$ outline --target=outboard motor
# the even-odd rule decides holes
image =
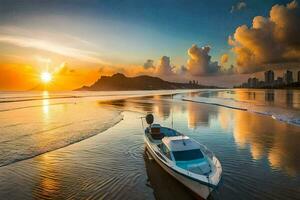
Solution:
[[[151,114],[147,114],[145,118],[146,118],[146,121],[149,126],[150,133],[152,138],[156,140],[161,140],[164,136],[161,132],[161,126],[158,124],[153,124],[154,120],[154,116]]]
[[[147,114],[145,118],[146,118],[146,121],[148,125],[151,125],[154,121],[154,116],[151,114]]]

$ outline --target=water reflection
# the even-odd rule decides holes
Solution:
[[[274,101],[274,90],[267,90],[265,94],[265,101],[271,103],[275,102]]]
[[[269,160],[271,167],[283,170],[293,176],[300,172],[300,160],[297,153],[300,149],[299,140],[300,142],[299,127],[294,126],[279,122],[268,117],[237,110],[232,110],[225,108],[219,108],[218,117],[218,122],[221,128],[225,130],[231,129],[236,144],[240,149],[245,149],[249,148],[253,159],[258,160],[263,159],[265,156]]]
[[[54,167],[56,166],[52,164],[56,161],[56,157],[48,156],[47,154],[43,154],[45,155],[40,156],[37,161],[37,165],[40,179],[38,185],[34,188],[33,192],[35,197],[52,197],[52,198],[58,195],[61,187],[59,180],[59,177],[57,177],[58,173],[59,170]]]
[[[293,107],[293,95],[294,97],[293,91],[289,90],[286,92],[286,103],[287,107]]]
[[[118,101],[109,102],[115,106],[120,106],[125,109],[141,112],[152,112],[159,118],[166,121],[171,114],[173,109],[175,124],[178,127],[183,127],[182,123],[186,122],[187,129],[196,129],[201,133],[212,132],[224,132],[232,134],[236,146],[240,149],[248,149],[253,159],[258,161],[267,158],[271,167],[275,169],[281,169],[293,176],[300,172],[300,162],[297,155],[300,150],[300,135],[295,133],[300,133],[300,128],[298,127],[286,124],[265,116],[248,112],[192,102],[181,102],[171,103],[171,98],[167,96],[154,96],[156,97],[139,98],[135,98]],[[265,101],[274,101],[274,91],[270,90],[265,94]],[[246,97],[250,95],[252,99],[257,98],[255,92],[247,93]],[[287,97],[292,97],[291,95],[286,93]],[[214,135],[209,136],[214,138]]]
[[[270,117],[218,106],[183,101],[169,96],[161,96],[141,98],[131,98],[106,102],[96,102],[56,104],[52,98],[49,103],[45,93],[45,98],[35,102],[40,106],[0,113],[1,129],[1,153],[0,165],[6,165],[21,159],[34,158],[1,168],[0,179],[0,193],[8,198],[17,196],[19,191],[20,199],[45,198],[59,199],[66,198],[73,199],[77,198],[96,199],[103,197],[114,199],[151,198],[153,191],[156,199],[193,199],[191,193],[168,174],[155,162],[143,159],[143,140],[139,117],[148,112],[153,112],[158,122],[164,125],[170,125],[171,116],[174,115],[174,127],[184,133],[212,149],[220,159],[224,170],[222,184],[217,190],[216,199],[296,199],[299,190],[300,160],[298,155],[300,151],[300,128],[275,120]],[[204,92],[206,96],[216,96],[228,99],[232,98],[258,102],[264,106],[266,93],[260,89],[253,91],[230,91]],[[289,94],[285,91],[274,91],[274,104],[278,104],[282,107],[286,107],[288,101],[295,111],[299,106],[300,93],[293,91]],[[120,113],[111,107],[135,112],[124,112],[124,120],[106,132],[81,142],[82,139],[92,136],[112,126],[114,120],[118,118]],[[34,156],[48,151],[49,153],[36,157]],[[52,150],[65,146],[69,146],[57,151]],[[47,124],[43,119],[48,116]],[[146,182],[153,190],[145,186]],[[78,142],[75,146],[68,144]],[[191,95],[198,96],[197,92]]]
[[[300,172],[300,161],[298,155],[297,155],[300,150],[300,146],[299,144],[300,138],[299,131],[299,127],[294,126],[284,123],[278,122],[269,117],[266,117],[241,111],[233,111],[234,113],[232,120],[233,120],[233,134],[235,141],[239,148],[247,148],[247,145],[249,145],[251,154],[254,160],[262,159],[263,157],[267,157],[272,167],[285,170],[289,175],[294,175]],[[228,114],[223,112],[223,116]]]
[[[268,154],[268,159],[272,167],[285,170],[289,175],[295,176],[299,174],[300,168],[300,161],[298,153],[300,152],[300,148],[299,144],[300,138],[299,134],[287,135],[283,132],[282,128],[281,130],[278,130],[276,135],[274,136],[274,140],[273,145]]]
[[[248,92],[248,99],[251,100],[255,100],[256,98],[256,93],[254,92]]]
[[[56,104],[54,100],[48,100],[49,93],[44,92],[44,99],[37,101],[33,101],[34,106],[29,106],[23,109],[16,109],[3,112],[0,112],[0,125],[6,127],[1,127],[0,162],[0,166],[11,164],[17,161],[33,157],[42,153],[54,150],[85,139],[101,132],[101,130],[106,129],[121,119],[119,112],[108,109],[101,108],[95,103],[88,103],[70,104]]]
[[[43,111],[45,118],[48,116],[49,110],[49,95],[48,91],[44,91],[43,94],[43,99],[42,101],[43,105],[42,109],[43,107]]]
[[[268,89],[264,90],[260,89],[237,89],[235,90],[224,90],[206,91],[202,91],[197,93],[193,92],[188,95],[192,97],[195,96],[208,98],[231,99],[238,101],[245,102],[249,102],[254,103],[258,105],[271,105],[289,108],[295,108],[300,109],[300,90],[280,90]]]
[[[144,158],[149,187],[153,188],[154,196],[158,199],[163,200],[172,199],[176,200],[187,199],[185,200],[192,199],[190,200],[197,198],[191,192],[166,172],[151,158],[147,155],[149,154],[145,148],[144,153]]]
[[[228,112],[228,109],[221,107],[219,107],[218,110],[217,115],[218,121],[220,125],[220,127],[224,130],[228,131],[232,130],[232,129],[234,122],[233,117],[234,119],[234,113],[232,112]]]
[[[132,110],[140,112],[147,112],[145,113],[151,112],[155,112],[157,115],[165,120],[171,115],[171,108],[172,102],[164,102],[163,99],[170,99],[171,96],[163,95],[165,96],[153,96],[145,98],[131,98],[119,100],[99,101],[99,105],[110,105],[127,110]]]
[[[172,102],[171,96],[164,96],[159,96],[147,97],[147,101],[143,98],[131,98],[124,100],[101,101],[99,104],[111,105],[117,107],[122,108],[126,110],[132,110],[140,112],[147,112],[145,113],[151,112],[155,113],[156,117],[166,120],[170,118],[172,112],[176,114],[173,116],[178,118],[187,117],[188,121],[188,128],[195,129],[200,126],[206,126],[208,127],[212,118],[216,117],[217,107],[200,104],[190,102],[186,102],[186,104]]]
[[[153,99],[155,102],[153,105],[154,105],[154,109],[156,113],[157,113],[159,117],[163,118],[165,120],[170,116],[171,112],[171,108],[172,102],[168,102],[167,100],[167,102],[163,101],[163,98],[168,99],[170,99],[170,96],[154,96]]]
[[[205,126],[209,126],[209,123],[210,115],[212,115],[212,112],[208,112],[209,110],[209,106],[206,106],[199,104],[191,102],[187,102],[187,109],[188,123],[188,127],[194,129],[200,126],[200,125]]]

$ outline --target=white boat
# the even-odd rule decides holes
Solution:
[[[206,199],[209,195],[218,185],[221,179],[222,169],[221,165],[219,161],[212,152],[208,150],[205,146],[171,128],[163,127],[158,124],[153,124],[154,116],[150,114],[146,116],[146,120],[149,125],[145,130],[144,139],[148,151],[154,159],[163,169],[193,192],[201,197]]]

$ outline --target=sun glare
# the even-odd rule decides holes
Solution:
[[[48,72],[43,72],[41,75],[41,79],[43,83],[47,83],[51,81],[52,79],[52,75]]]

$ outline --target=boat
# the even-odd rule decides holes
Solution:
[[[152,114],[148,114],[145,118],[148,125],[144,130],[144,139],[147,151],[148,151],[153,159],[168,173],[193,192],[197,195],[205,199],[206,199],[213,190],[217,187],[220,182],[222,173],[222,167],[220,162],[212,152],[208,148],[189,137],[171,128],[161,126],[160,124],[153,124],[154,118]]]

